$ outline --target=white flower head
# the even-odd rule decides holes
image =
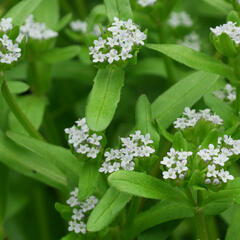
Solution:
[[[127,59],[131,59],[134,55],[136,47],[141,46],[139,45],[144,45],[144,41],[146,40],[146,35],[139,30],[138,26],[133,23],[131,19],[127,21],[123,21],[116,17],[114,17],[114,21],[111,26],[106,29],[106,37],[100,37],[94,41],[94,45],[89,48],[90,52],[89,54],[91,55],[94,63],[101,63],[106,62],[104,63],[112,64],[121,61],[126,61]]]
[[[86,121],[85,117],[81,119],[77,120],[75,125],[70,128],[65,128],[65,132],[68,136],[68,143],[73,146],[73,147],[77,153],[81,154],[93,159],[97,158],[97,157],[100,152],[101,146],[101,142],[103,138],[101,135],[97,135],[96,133],[91,134],[86,122]]]
[[[182,11],[183,12],[172,12],[168,21],[168,23],[172,28],[176,28],[180,26],[187,27],[191,27],[193,24],[193,22],[190,16],[186,12]]]
[[[142,6],[143,7],[152,6],[158,1],[156,0],[138,0],[138,4]]]
[[[119,149],[112,149],[105,151],[104,155],[105,159],[105,160],[102,164],[101,168],[99,168],[99,172],[107,173],[111,173],[119,170],[122,169],[131,171],[134,170],[135,165],[134,158],[147,158],[151,156],[155,151],[155,149],[150,145],[154,143],[153,142],[150,137],[149,133],[145,135],[143,135],[139,130],[125,138],[121,138],[122,147]]]

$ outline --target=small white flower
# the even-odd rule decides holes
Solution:
[[[193,24],[193,22],[190,16],[185,12],[172,12],[168,21],[168,23],[172,28],[176,28],[180,26],[189,27],[191,27]]]
[[[164,157],[162,161],[160,163],[163,165],[168,166],[166,167],[171,168],[173,164],[177,163],[176,162],[175,159],[170,157],[171,158],[167,157]]]
[[[225,184],[228,180],[232,180],[235,178],[233,176],[229,174],[229,171],[224,171],[222,168],[221,170],[218,174],[218,175]]]
[[[97,63],[98,62],[104,62],[107,56],[100,51],[100,52],[97,53],[93,55],[93,62]]]
[[[84,218],[85,215],[83,213],[81,209],[78,209],[74,208],[73,210],[73,214],[72,218],[75,220],[79,220],[79,221],[83,218]]]
[[[66,203],[71,207],[75,207],[75,206],[79,205],[80,202],[79,201],[77,197],[73,196],[69,198]]]
[[[163,174],[163,178],[166,179],[176,179],[177,177],[175,169],[171,168],[169,169],[167,170],[169,171],[164,171]]]
[[[157,1],[158,0],[138,0],[138,4],[142,6],[143,7],[151,6],[155,4]]]
[[[208,168],[207,177],[217,177],[217,175],[219,171],[217,169],[216,171],[216,166],[214,165],[208,165]]]
[[[224,154],[219,154],[218,156],[214,157],[213,158],[213,163],[217,165],[224,166],[225,165],[225,161],[226,162],[230,159]]]
[[[117,50],[113,49],[107,54],[106,55],[108,59],[108,61],[110,64],[114,62],[112,61],[119,61],[120,58],[118,53]]]

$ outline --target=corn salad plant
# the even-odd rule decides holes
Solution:
[[[240,240],[239,224],[240,216],[240,97],[240,0],[234,0],[76,0],[2,0],[0,4],[0,141],[0,240],[184,240],[189,239],[212,240]]]

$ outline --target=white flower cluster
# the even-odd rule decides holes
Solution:
[[[108,36],[105,40],[101,37],[94,41],[94,46],[89,48],[90,52],[89,54],[92,56],[94,63],[102,62],[107,62],[110,64],[117,62],[121,60],[124,61],[134,56],[134,47],[140,45],[144,45],[144,40],[146,39],[146,35],[142,32],[139,29],[131,20],[125,21],[119,20],[116,16],[111,26],[107,28],[107,34]]]
[[[180,178],[178,179],[183,179],[187,173],[188,169],[187,165],[188,163],[188,158],[194,154],[191,152],[181,151],[177,151],[173,148],[170,149],[170,150],[160,163],[166,167],[167,169],[167,171],[163,171],[163,178],[166,179],[175,179]]]
[[[211,114],[211,110],[209,109],[199,110],[201,111],[197,113],[195,110],[192,110],[188,107],[184,108],[183,117],[177,119],[174,123],[174,127],[182,130],[188,127],[194,127],[198,121],[203,119],[204,120],[210,122],[211,122],[216,125],[220,125],[224,122],[223,121],[219,116],[215,114]]]
[[[13,62],[17,61],[21,56],[21,48],[19,48],[18,42],[13,40],[9,38],[8,34],[13,28],[12,22],[12,18],[2,18],[0,22],[0,34],[1,32],[0,43],[1,47],[0,52],[0,63],[6,64],[10,64]]]
[[[172,12],[168,21],[168,23],[172,28],[176,28],[180,26],[187,27],[191,27],[193,24],[193,22],[190,16],[190,15],[183,11],[181,12]]]
[[[148,145],[153,144],[153,142],[150,138],[150,134],[143,135],[142,136],[141,131],[136,131],[134,134],[130,134],[130,136],[126,138],[121,138],[122,148],[120,149],[109,149],[111,150],[105,152],[104,154],[105,158],[105,162],[103,162],[102,166],[99,170],[99,172],[110,173],[117,171],[121,168],[125,170],[134,170],[135,165],[134,158],[139,158],[148,157],[156,151],[150,146]]]
[[[215,27],[217,28],[210,28],[211,32],[217,36],[219,36],[223,33],[225,33],[237,44],[239,44],[240,42],[240,27],[236,26],[236,23],[234,23],[230,21],[226,22],[228,23]]]
[[[87,32],[87,27],[88,25],[87,21],[75,20],[74,22],[73,20],[70,24],[71,29],[76,32],[81,32],[82,34],[86,34]],[[101,35],[101,31],[98,24],[94,24],[93,29],[91,33],[94,35],[99,36]]]
[[[89,210],[90,211],[95,208],[96,204],[98,203],[98,199],[94,196],[91,196],[85,200],[86,201],[80,202],[78,199],[78,188],[75,188],[75,190],[69,194],[72,196],[67,200],[67,204],[72,208],[73,208],[73,214],[71,219],[68,223],[68,231],[72,232],[72,231],[76,233],[76,234],[80,233],[85,234],[86,232],[86,223],[84,221],[89,214]]]
[[[21,39],[25,36],[33,39],[42,40],[46,40],[52,38],[54,38],[58,36],[58,33],[50,29],[48,29],[45,23],[35,22],[34,17],[35,16],[31,15],[30,16],[29,15],[25,21],[25,24],[20,27],[20,31],[21,37],[20,35],[19,40],[21,43]]]
[[[226,101],[232,102],[236,100],[236,88],[229,84],[226,84],[224,88],[225,89],[214,91],[216,92],[213,92],[214,95],[219,98]]]
[[[151,6],[155,4],[157,1],[158,0],[138,0],[138,4],[142,6],[143,7]]]
[[[193,49],[197,51],[200,51],[201,47],[199,36],[199,35],[194,32],[191,33],[185,36],[183,40],[179,40],[178,43],[178,44],[186,46]]]
[[[224,135],[224,137],[219,137],[218,142],[218,146],[215,148],[213,144],[210,144],[208,148],[206,149],[201,149],[197,154],[207,165],[207,170],[205,183],[210,184],[212,184],[211,183],[216,185],[221,183],[222,182],[226,183],[229,180],[233,180],[234,178],[233,176],[229,174],[229,171],[225,171],[224,166],[225,168],[225,164],[229,161],[232,156],[240,154],[240,140],[233,140],[230,136]]]
[[[86,123],[86,119],[82,118],[75,122],[77,124],[69,128],[65,128],[65,133],[68,134],[68,143],[72,145],[77,153],[79,153],[85,155],[89,158],[95,159],[99,153],[101,148],[101,144],[102,136],[100,135],[95,134],[97,133],[90,134],[90,131]]]

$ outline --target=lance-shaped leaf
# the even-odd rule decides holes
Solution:
[[[82,168],[80,169],[79,174],[79,183],[78,188],[79,186],[79,195],[78,195],[80,200],[84,200],[92,194],[97,184],[98,176],[99,172],[98,171],[99,165],[98,167],[98,162],[89,159],[85,161]]]
[[[81,169],[82,163],[68,150],[62,147],[51,144],[20,134],[12,132],[8,132],[8,136],[15,142],[19,145],[39,155],[50,163],[54,164],[57,167],[66,175],[68,182],[70,188],[71,188],[75,187],[78,183],[79,168],[80,169]]]
[[[226,14],[227,15],[233,8],[231,4],[226,2],[227,1],[221,0],[201,0],[205,2],[216,9],[217,10],[221,12],[222,14]]]
[[[155,100],[152,105],[152,112],[153,116],[157,121],[161,128],[168,128],[171,123],[176,120],[176,118],[180,116],[184,110],[185,107],[190,107],[196,103],[201,97],[214,88],[214,86],[218,85],[220,80],[218,75],[210,73],[200,71],[192,74],[188,76],[174,85],[166,91]]]
[[[47,63],[55,63],[69,60],[78,55],[80,51],[80,47],[78,46],[73,46],[75,45],[71,46],[70,46],[62,48],[55,48],[48,51],[42,54],[40,57],[41,60]]]
[[[166,222],[173,220],[190,217],[194,217],[194,212],[193,208],[182,205],[179,203],[175,203],[167,201],[160,201],[162,202],[158,203],[154,206],[148,210],[141,213],[136,217],[132,225],[131,224],[131,228],[127,228],[123,233],[124,239],[130,240],[135,238],[136,237],[142,232],[150,228],[160,224]]]
[[[136,130],[141,130],[142,133],[145,134],[149,133],[151,137],[151,138],[154,142],[155,149],[158,149],[160,138],[159,134],[158,133],[153,124],[153,120],[152,115],[151,105],[148,99],[145,95],[143,95],[139,97],[139,98],[136,105]]]
[[[237,117],[235,116],[232,108],[220,99],[215,96],[211,94],[208,94],[204,96],[204,101],[209,108],[210,108],[224,120],[224,124],[225,128],[228,128],[237,123],[238,121]]]
[[[239,228],[240,216],[240,205],[237,205],[235,209],[235,211],[232,218],[230,226],[228,228],[225,240],[232,240],[232,239],[236,240],[240,240]]]
[[[133,17],[132,11],[131,8],[130,1],[128,0],[104,0],[104,2],[107,12],[108,17],[110,22],[112,22],[114,17],[117,17],[121,19],[122,20],[128,20],[128,19]]]
[[[120,192],[114,188],[109,188],[105,194],[101,199],[90,215],[87,225],[88,232],[89,231],[93,231],[91,232],[99,231],[103,229],[109,225],[130,200],[132,196],[128,194]]]
[[[236,78],[233,71],[230,67],[223,63],[205,54],[192,49],[182,45],[170,44],[147,44],[146,46],[151,49],[158,51],[179,62],[187,66],[197,70],[202,70],[208,72],[210,72],[221,75],[227,78],[234,80],[236,80]]]
[[[167,199],[173,201],[182,202],[187,203],[188,201],[186,196],[183,191],[164,182],[156,178],[151,176],[144,173],[129,171],[117,171],[109,176],[108,180],[110,185],[114,187],[120,191],[128,193],[136,196],[153,199]]]
[[[13,24],[17,25],[21,25],[24,21],[38,6],[41,2],[41,0],[22,0],[22,1],[15,5],[8,11],[4,17],[6,18],[11,17],[12,19]]]
[[[50,162],[51,159],[46,161],[45,159],[34,153],[20,146],[13,142],[8,138],[0,131],[0,154],[1,156],[0,161],[4,164],[13,169],[25,175],[35,179],[55,188],[65,191],[67,187],[67,183],[66,176],[55,166]]]
[[[96,76],[94,80],[94,84],[89,97],[86,112],[86,117],[87,123],[90,129],[94,131],[102,131],[106,129],[112,120],[120,98],[121,89],[124,83],[124,71],[121,69],[110,67],[103,69],[99,69]]]

